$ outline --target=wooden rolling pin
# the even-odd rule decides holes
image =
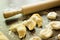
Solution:
[[[4,17],[6,18],[19,14],[25,14],[23,15],[31,14],[31,13],[43,10],[48,9],[53,7],[60,6],[60,0],[44,0],[46,1],[41,1],[37,3],[32,4],[23,6],[18,10],[14,10],[6,11],[3,13]]]

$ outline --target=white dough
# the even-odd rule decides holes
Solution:
[[[47,29],[43,29],[39,32],[41,33],[39,34],[42,39],[46,39],[52,36],[53,32],[51,29],[45,28]]]
[[[57,15],[57,13],[55,12],[50,12],[47,14],[47,18],[52,19],[56,19]]]
[[[24,25],[20,24],[14,24],[16,25],[11,25],[10,29],[9,27],[10,31],[15,32],[17,31],[19,36],[19,38],[21,38],[25,37],[26,33],[26,27]]]
[[[60,29],[60,21],[53,21],[51,22],[50,23],[50,24],[52,28],[57,30]]]
[[[19,27],[17,26],[21,24],[14,24],[16,25],[11,25],[9,29],[10,31],[15,32],[16,32],[16,28]]]
[[[25,24],[25,27],[26,25],[29,30],[33,30],[35,28],[36,24],[36,22],[32,20],[27,20]]]
[[[53,21],[51,22],[44,27],[48,28],[57,30],[60,29],[60,21]]]
[[[29,19],[22,22],[22,24],[26,26],[29,30],[33,30],[34,29],[37,24],[39,28],[40,27],[42,26],[42,21],[43,23],[42,17],[38,14],[33,14]]]
[[[19,38],[21,38],[25,37],[26,33],[26,27],[24,25],[20,24],[17,28],[17,31],[19,35]]]
[[[40,26],[41,28],[43,21],[43,20],[41,16],[37,13],[35,14],[34,14],[29,18],[35,21],[39,28]]]

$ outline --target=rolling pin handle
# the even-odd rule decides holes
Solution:
[[[21,13],[21,9],[19,10],[12,10],[3,12],[3,14],[4,18],[8,18]]]

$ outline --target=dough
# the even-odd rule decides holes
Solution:
[[[55,12],[50,12],[47,14],[47,18],[52,19],[56,19],[57,15],[57,13]]]
[[[40,32],[40,34],[39,34],[42,39],[46,39],[52,36],[53,32],[51,29],[45,28],[46,29],[42,29]]]
[[[40,26],[41,28],[43,21],[43,20],[41,16],[37,13],[35,14],[34,14],[29,18],[35,21],[39,28]]]
[[[26,25],[29,30],[33,30],[35,28],[36,24],[36,22],[32,20],[27,20],[25,24],[25,27]]]
[[[13,25],[10,27],[10,31],[15,32],[17,31],[19,36],[19,38],[21,38],[25,37],[26,33],[26,27],[22,24],[15,24],[17,25]]]
[[[16,28],[19,27],[17,26],[21,24],[14,24],[10,26],[9,30],[13,32],[16,32]]]
[[[50,23],[50,24],[52,28],[57,30],[60,29],[60,21],[53,21],[51,22]]]
[[[17,28],[17,31],[19,35],[19,38],[21,38],[25,37],[26,33],[26,27],[24,25],[20,24]]]

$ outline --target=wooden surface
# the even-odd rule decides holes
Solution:
[[[4,7],[0,7],[1,8],[0,11],[0,31],[2,31],[10,40],[29,40],[29,38],[35,35],[40,36],[38,34],[41,28],[35,27],[35,30],[31,31],[30,32],[27,28],[27,34],[25,38],[21,39],[19,39],[18,35],[17,34],[12,32],[13,33],[9,34],[9,27],[11,24],[18,23],[22,20],[25,20],[29,18],[32,14],[31,15],[23,16],[21,19],[19,15],[19,17],[17,16],[14,17],[14,19],[10,19],[8,20],[4,19],[3,14],[4,9],[7,8],[14,8],[19,7],[26,4],[37,2],[40,0],[24,0],[16,1],[18,0],[14,1],[10,1],[9,4],[5,3],[7,4],[1,4],[5,6]],[[46,14],[45,16],[46,11],[47,13],[53,11],[57,12],[58,14],[58,16],[56,20],[60,21],[60,6],[58,7],[57,7],[46,10],[38,12],[43,18],[44,22],[43,20],[43,24],[42,28],[46,27],[44,26],[47,25],[50,21],[54,21],[52,20],[47,19]],[[60,31],[60,30],[56,31],[57,30],[53,30],[54,32],[53,37],[52,37],[48,39],[45,40],[57,40],[56,37],[58,33],[59,35]],[[19,5],[20,5],[21,6],[19,6]]]

